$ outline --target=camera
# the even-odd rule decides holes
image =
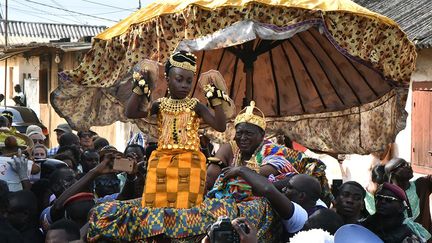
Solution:
[[[236,230],[232,226],[230,218],[229,218],[225,216],[220,216],[216,222],[211,226],[209,234],[210,242],[213,243],[239,243],[240,239],[239,235]],[[240,226],[244,232],[248,234],[249,233],[249,229],[245,223],[241,223]]]

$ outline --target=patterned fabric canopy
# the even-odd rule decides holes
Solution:
[[[364,8],[348,0],[329,1],[319,0],[286,1],[268,0],[227,0],[209,1],[187,0],[183,1],[158,1],[135,13],[99,35],[94,39],[92,47],[76,70],[63,72],[60,76],[59,87],[51,94],[51,102],[55,109],[73,128],[84,129],[93,126],[110,124],[118,120],[125,122],[124,105],[130,94],[131,68],[141,60],[148,58],[163,63],[174,49],[190,50],[198,55],[198,74],[194,83],[193,96],[204,102],[202,91],[196,85],[199,74],[216,68],[227,81],[228,92],[239,110],[251,100],[255,100],[257,105],[268,118],[268,133],[280,128],[292,139],[309,148],[334,153],[356,153],[363,154],[382,150],[388,143],[393,142],[397,133],[405,127],[406,114],[404,110],[410,77],[415,65],[416,54],[414,46],[394,21]],[[153,93],[152,100],[165,95],[166,85],[163,74],[159,73],[160,78]],[[145,120],[134,120],[143,131],[153,130]],[[227,133],[217,135],[223,139],[232,139],[233,128],[231,124]]]

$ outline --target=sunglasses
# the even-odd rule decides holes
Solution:
[[[44,140],[42,139],[32,139],[33,143],[36,144],[44,144]]]
[[[399,168],[410,167],[410,164],[403,162],[405,163],[402,163],[395,167],[392,171],[394,171]]]
[[[396,202],[394,201],[400,202],[401,200],[397,198],[390,196],[382,195],[378,194],[376,195],[375,196],[376,200],[383,201],[385,201],[387,203]]]

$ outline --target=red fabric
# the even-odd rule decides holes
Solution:
[[[298,143],[293,141],[292,144],[294,150],[299,151],[304,153],[307,149],[307,148],[302,145]]]
[[[391,191],[400,199],[404,201],[408,200],[407,199],[405,191],[398,186],[397,185],[386,182],[385,181],[381,187],[387,189]]]
[[[87,201],[94,200],[94,196],[93,193],[83,192],[82,193],[78,193],[70,197],[65,201],[64,206],[65,206],[71,203],[81,201]]]

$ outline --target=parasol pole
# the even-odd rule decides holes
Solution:
[[[8,0],[5,0],[5,18],[4,22],[5,30],[5,38],[4,53],[6,53],[8,42]],[[4,105],[6,108],[7,102],[7,70],[8,58],[6,57],[5,61],[4,86]]]
[[[254,62],[252,61],[248,61],[244,62],[245,66],[244,70],[246,75],[246,85],[245,98],[243,101],[243,107],[245,107],[249,105],[253,98],[253,78],[254,66]]]

